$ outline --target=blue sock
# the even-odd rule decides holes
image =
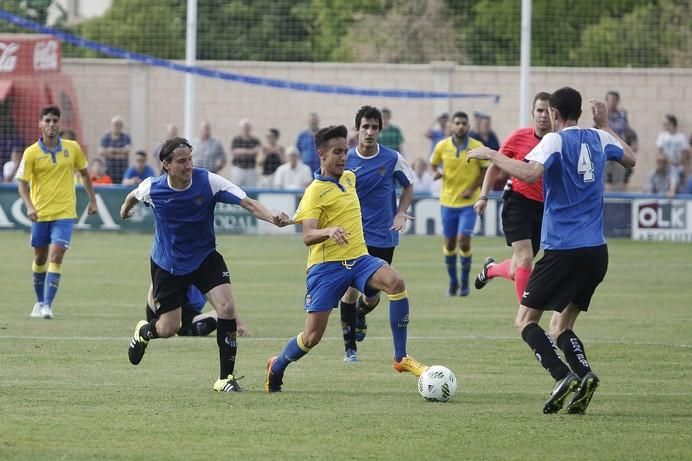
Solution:
[[[61,276],[61,264],[49,263],[47,272],[46,276],[44,294],[44,304],[51,306],[57,293]]]
[[[445,262],[451,285],[458,286],[457,277],[457,257],[455,253],[451,255],[445,255]]]
[[[469,275],[472,261],[472,257],[470,253],[466,256],[462,255],[461,258],[461,283],[462,287],[467,287],[469,283]]]
[[[33,276],[33,285],[36,297],[38,303],[43,304],[44,302],[44,289],[46,277],[46,264],[40,266],[35,263],[32,264]]]
[[[398,363],[406,354],[407,334],[407,328],[409,321],[409,303],[406,290],[401,293],[390,295],[390,323],[393,339],[395,355],[395,359]]]
[[[290,363],[298,360],[308,353],[310,349],[305,346],[302,341],[302,332],[299,335],[289,340],[284,348],[277,358],[272,367],[272,372],[279,375],[283,375],[284,371]]]

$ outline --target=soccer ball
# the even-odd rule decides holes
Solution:
[[[445,402],[453,398],[457,389],[457,381],[453,372],[444,366],[437,365],[429,367],[419,378],[418,383],[418,390],[421,396],[428,401]]]

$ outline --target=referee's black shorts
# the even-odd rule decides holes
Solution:
[[[540,248],[541,229],[544,205],[540,202],[528,198],[514,191],[510,191],[503,203],[503,207],[501,215],[503,231],[505,235],[506,241],[509,246],[514,242],[524,240],[531,240],[534,257],[538,252]]]
[[[395,247],[376,247],[367,245],[368,253],[372,256],[379,258],[385,261],[390,265],[392,264],[393,256]]]
[[[551,310],[561,312],[571,303],[575,304],[581,311],[587,311],[594,291],[604,278],[607,271],[608,261],[608,253],[607,244],[602,246],[572,249],[568,250],[545,250],[544,255],[536,264],[532,272],[522,299],[521,304],[527,307],[542,310]]]

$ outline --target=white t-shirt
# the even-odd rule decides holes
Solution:
[[[283,164],[275,171],[274,178],[274,187],[280,189],[295,189],[304,190],[307,185],[312,181],[313,175],[309,166],[299,160],[295,168],[291,168],[290,161]]]
[[[11,160],[8,160],[3,166],[3,178],[7,178],[8,177],[16,172],[17,164],[17,163]],[[16,175],[13,179],[13,182],[17,182]]]
[[[673,134],[667,131],[663,131],[658,135],[656,143],[657,147],[661,149],[671,165],[679,165],[682,160],[683,153],[688,147],[688,140],[686,135],[680,132],[677,132]]]

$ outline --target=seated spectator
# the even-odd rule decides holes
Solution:
[[[644,190],[644,192],[653,194],[664,195],[671,197],[675,196],[677,185],[675,170],[670,167],[668,160],[664,155],[659,155],[656,160],[656,169],[649,174]]]
[[[141,149],[135,153],[135,164],[131,166],[126,170],[122,183],[124,185],[138,185],[145,179],[156,175],[152,167],[147,164],[147,153]]]
[[[285,161],[285,156],[284,147],[278,144],[278,140],[280,136],[279,130],[275,128],[270,128],[266,136],[267,143],[263,145],[258,160],[258,165],[260,169],[260,177],[258,183],[259,187],[269,188],[273,187],[274,175],[276,171]]]
[[[413,161],[412,167],[414,172],[413,183],[414,193],[419,194],[430,194],[432,190],[433,177],[429,170],[427,163],[424,159],[418,158]]]
[[[106,168],[104,162],[100,158],[96,158],[91,160],[88,168],[89,174],[91,178],[92,183],[96,185],[112,185],[113,183],[112,179],[106,172]]]
[[[13,147],[11,151],[10,160],[6,162],[3,166],[3,182],[8,183],[17,182],[15,177],[21,161],[23,153],[20,147]]]
[[[443,113],[437,117],[435,121],[430,128],[426,131],[425,135],[431,142],[431,147],[430,152],[432,153],[437,143],[443,139],[449,136],[449,133],[447,127],[449,120],[449,113]]]
[[[274,187],[278,189],[283,189],[304,190],[307,185],[313,180],[313,174],[309,166],[302,162],[300,153],[296,147],[292,146],[288,148],[286,153],[288,161],[280,166],[276,171],[274,177]]]
[[[111,130],[102,137],[100,144],[99,153],[105,161],[106,168],[116,183],[121,183],[124,173],[129,165],[129,155],[132,143],[129,135],[123,131],[123,119],[119,116],[115,116],[111,121]]]

